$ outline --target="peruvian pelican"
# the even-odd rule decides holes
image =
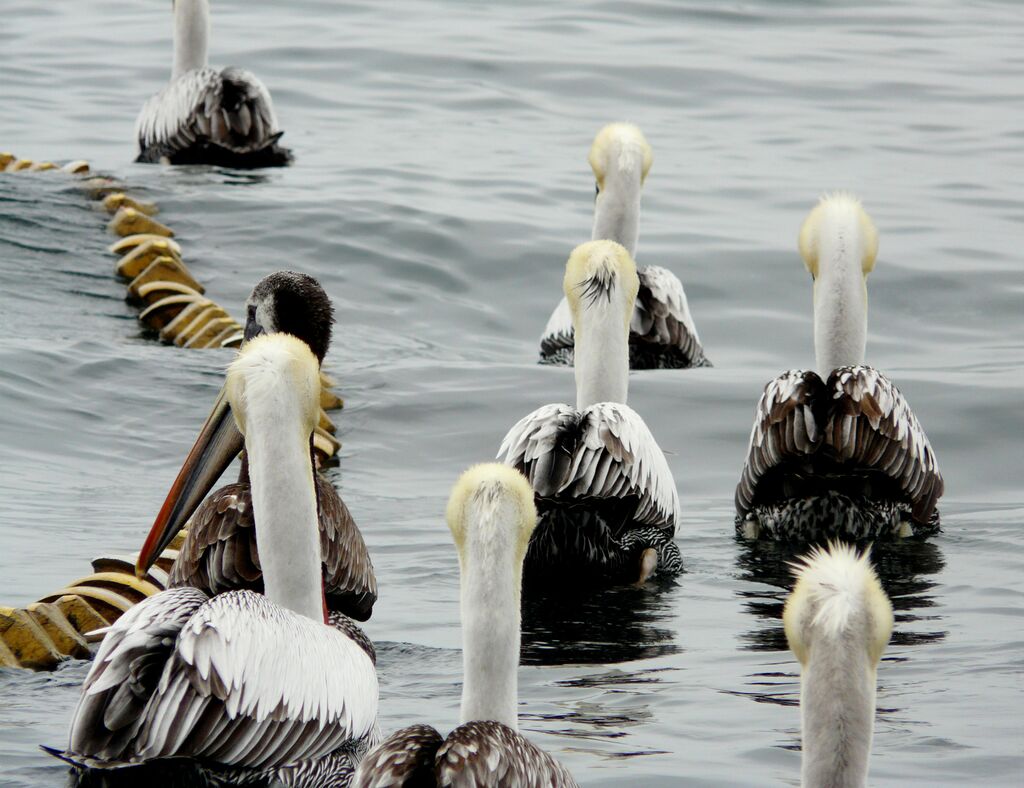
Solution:
[[[135,133],[138,145],[137,162],[179,164],[212,164],[240,168],[249,168],[287,165],[291,160],[291,152],[277,144],[283,132],[279,131],[270,95],[266,87],[251,72],[231,67],[219,71],[207,66],[209,27],[209,0],[173,0],[174,32],[174,59],[171,83],[144,103],[136,122]]]
[[[756,410],[747,457],[735,495],[737,532],[748,538],[765,537],[786,540],[812,540],[834,535],[855,539],[931,534],[940,528],[936,504],[944,489],[933,448],[901,392],[883,374],[864,364],[867,324],[867,276],[874,267],[879,240],[875,226],[857,199],[846,193],[824,197],[805,219],[799,234],[799,250],[813,279],[814,333],[817,371],[789,370],[767,384]]]
[[[451,492],[446,515],[459,557],[464,676],[461,709],[462,724],[443,739],[431,725],[415,725],[396,731],[367,755],[360,764],[352,785],[359,788],[384,788],[388,786],[576,786],[572,776],[557,761],[517,732],[517,675],[520,647],[521,595],[523,561],[537,515],[530,484],[514,469],[494,463],[475,466],[463,473]]]
[[[140,571],[144,573],[192,516],[187,535],[170,574],[169,587],[193,586],[211,595],[234,589],[262,591],[261,550],[257,551],[257,535],[247,459],[243,461],[238,481],[220,488],[203,501],[206,494],[243,447],[243,439],[233,419],[224,388],[170,490],[138,559]],[[359,620],[368,620],[378,594],[373,567],[365,543],[348,509],[330,482],[315,474],[325,589],[328,608]],[[262,334],[286,333],[303,340],[321,362],[327,351],[331,338],[332,308],[329,299],[317,280],[305,274],[283,271],[268,275],[255,286],[247,302],[245,343]]]
[[[264,778],[308,786],[338,786],[350,777],[356,761],[377,739],[378,688],[373,648],[355,624],[337,613],[328,620],[321,577],[314,470],[309,445],[319,414],[319,362],[306,344],[291,336],[276,334],[249,342],[227,370],[226,393],[248,454],[266,594],[237,590],[211,597],[194,587],[172,588],[141,601],[108,629],[87,677],[71,725],[68,750],[56,754],[80,768],[111,770],[179,759],[199,769],[213,783],[243,783]]]
[[[833,543],[827,549],[815,548],[793,567],[797,582],[784,607],[784,624],[788,645],[801,663],[802,783],[805,788],[856,788],[866,784],[876,705],[877,666],[890,638],[894,622],[892,606],[868,560],[867,552],[858,556],[852,547]]]
[[[676,487],[666,459],[642,418],[626,404],[629,368],[628,333],[638,286],[637,270],[627,250],[613,241],[592,241],[575,248],[568,261],[563,284],[575,331],[576,406],[550,403],[529,414],[510,429],[499,448],[498,459],[520,470],[530,481],[537,499],[539,523],[526,556],[527,584],[570,581],[643,582],[653,574],[676,575],[682,570],[681,558],[673,537],[680,510]]]
[[[613,123],[602,128],[593,142],[588,159],[596,180],[596,192],[592,240],[616,240],[635,258],[638,239],[641,191],[652,162],[652,151],[640,128],[630,123]],[[710,365],[705,356],[682,284],[672,272],[657,266],[639,266],[637,270],[640,288],[630,320],[629,349],[630,367],[634,369],[685,368]],[[552,314],[541,338],[541,363],[571,365],[574,357],[574,328],[568,300],[563,298]]]

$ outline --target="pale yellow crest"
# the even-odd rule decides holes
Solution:
[[[633,124],[624,122],[616,122],[604,126],[598,133],[593,142],[588,156],[588,160],[596,178],[599,188],[603,189],[605,176],[610,168],[630,166],[631,158],[639,156],[641,160],[641,184],[645,181],[653,161],[653,156],[651,148],[639,127]]]
[[[807,216],[801,226],[798,238],[798,248],[806,267],[813,277],[818,277],[820,236],[822,229],[834,220],[841,220],[845,217],[852,215],[863,240],[862,270],[865,276],[873,270],[878,250],[878,235],[876,227],[859,200],[852,193],[838,192],[823,197]]]
[[[313,432],[319,420],[320,377],[318,360],[306,343],[290,334],[275,333],[258,336],[244,344],[228,368],[225,391],[239,429],[244,434],[248,404],[258,397],[272,397],[285,389],[298,397],[302,420],[302,428],[307,435]]]
[[[858,554],[852,546],[834,542],[825,549],[816,547],[791,566],[797,581],[786,602],[783,617],[785,631],[790,648],[802,664],[806,665],[816,635],[836,636],[846,627],[854,614],[862,611],[869,617],[870,631],[866,633],[864,645],[874,665],[879,661],[889,641],[894,622],[892,607],[869,560],[868,551]]]
[[[575,321],[582,310],[605,294],[611,297],[617,283],[621,284],[621,291],[626,300],[624,315],[625,322],[628,327],[639,286],[639,280],[634,262],[628,251],[616,242],[608,240],[588,241],[575,248],[567,261],[563,284],[563,288]]]
[[[472,466],[463,473],[452,488],[446,510],[446,519],[454,541],[461,557],[466,541],[467,530],[473,526],[467,515],[467,507],[473,502],[482,498],[493,499],[503,497],[512,504],[516,513],[516,544],[521,562],[536,524],[537,515],[533,491],[527,479],[516,469],[500,463],[483,463]]]

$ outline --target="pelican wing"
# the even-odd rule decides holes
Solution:
[[[757,406],[747,456],[735,494],[736,509],[741,515],[745,515],[753,505],[758,485],[765,473],[787,460],[814,454],[824,439],[821,424],[829,400],[820,377],[813,371],[791,370],[783,373],[766,385]]]
[[[551,315],[545,328],[540,341],[542,358],[549,358],[558,354],[573,351],[574,347],[574,329],[570,307],[567,299],[564,296]]]
[[[825,431],[825,439],[839,461],[881,471],[897,482],[912,504],[912,513],[915,520],[925,523],[929,520],[945,487],[934,452],[923,429],[899,389],[877,370],[865,366],[840,367],[830,375],[827,386],[832,399],[832,414]]]
[[[530,481],[537,496],[550,498],[623,498],[635,495],[639,501],[634,518],[637,522],[658,526],[672,535],[679,515],[678,493],[667,460],[641,417],[624,403],[597,403],[580,412],[563,403],[543,406],[521,420],[508,431],[499,450],[498,459],[520,470]]]
[[[179,76],[144,104],[136,122],[136,135],[140,151],[154,150],[158,155],[167,155],[202,141],[208,141],[232,150],[241,151],[259,149],[273,142],[277,135],[277,123],[269,93],[264,85],[251,73],[242,69],[228,68],[220,71],[210,68],[190,70]]]
[[[378,594],[374,570],[366,544],[346,505],[340,497],[331,483],[317,475],[318,501],[320,512],[320,537],[325,576],[325,591],[329,609],[340,611],[358,620],[366,621],[370,616]]]
[[[249,484],[242,482],[223,486],[205,499],[190,521],[186,537],[172,568],[169,582],[172,587],[189,586],[204,590],[211,596],[231,590],[247,589],[262,592],[262,574],[257,551],[251,496]]]
[[[699,366],[706,363],[702,346],[693,320],[689,310],[687,298],[681,282],[673,273],[664,268],[656,266],[645,266],[638,269],[640,285],[630,327],[631,331],[630,342],[635,345],[658,346],[670,346],[688,359],[691,366]]]
[[[207,595],[195,588],[178,588],[165,591],[145,599],[124,613],[110,628],[102,642],[83,685],[82,693],[71,724],[69,752],[87,755],[98,760],[124,760],[142,724],[144,712],[158,686],[165,667],[172,654],[179,633],[198,609],[208,601]]]
[[[197,758],[224,765],[259,768],[321,757],[352,741],[369,736],[376,722],[378,689],[374,665],[363,647],[337,630],[277,606],[258,593],[240,591],[219,595],[198,607],[181,628],[158,682],[136,726],[137,730],[115,759],[132,762],[171,757]],[[88,723],[107,725],[104,709],[95,709]],[[95,682],[85,688],[86,697],[102,692],[105,685]],[[165,594],[201,594],[193,589],[175,589]],[[131,628],[122,640],[128,644],[136,630]],[[73,726],[73,735],[79,728],[79,713]]]
[[[476,786],[522,786],[532,788],[567,788],[578,786],[571,774],[552,757],[506,725],[492,721],[475,721],[461,725],[452,732],[438,751],[436,759],[437,784],[457,788],[472,788]]]
[[[208,497],[192,518],[185,541],[172,569],[170,580],[171,586],[193,586],[213,595],[231,590],[247,589],[262,593],[263,587],[249,483],[241,482],[223,486]],[[359,620],[368,620],[377,596],[375,576],[366,545],[346,506],[330,482],[318,475],[315,479],[319,509],[320,536],[326,595],[329,609],[339,611]]]
[[[356,772],[351,788],[396,788],[413,785],[430,785],[435,783],[435,759],[443,740],[437,730],[428,725],[414,725],[398,730],[389,736],[363,758]]]

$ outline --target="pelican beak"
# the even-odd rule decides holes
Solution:
[[[162,552],[187,522],[224,471],[244,447],[244,437],[237,427],[224,389],[222,389],[212,410],[173,484],[158,514],[136,562],[136,575],[143,578]]]

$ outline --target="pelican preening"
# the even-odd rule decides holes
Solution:
[[[539,520],[526,556],[526,584],[588,581],[642,582],[653,574],[672,576],[681,572],[682,560],[673,538],[680,510],[676,486],[664,455],[641,417],[626,404],[629,368],[629,325],[638,288],[637,270],[627,250],[613,241],[592,241],[575,248],[567,263],[563,287],[572,317],[575,337],[576,405],[554,404],[543,406],[516,423],[504,437],[497,458],[521,471],[530,481],[536,496]]]
[[[597,183],[592,240],[611,240],[623,245],[632,257],[636,255],[642,187],[652,163],[652,151],[640,128],[630,123],[613,123],[603,127],[594,140],[588,158]],[[629,362],[632,369],[683,368],[708,365],[680,280],[667,269],[656,266],[642,266],[637,269],[639,289],[630,320],[629,343]],[[574,358],[574,325],[568,301],[563,299],[552,314],[541,338],[541,363],[571,365]]]
[[[877,370],[863,365],[867,325],[867,276],[874,267],[878,244],[877,229],[857,199],[844,193],[823,198],[804,221],[799,237],[799,250],[813,279],[815,348],[818,371],[790,370],[767,384],[758,404],[747,457],[735,495],[737,531],[749,538],[764,537],[788,540],[813,540],[833,535],[853,539],[932,534],[940,528],[936,504],[943,491],[943,480],[927,437],[900,391]]]
[[[139,570],[144,573],[191,517],[191,523],[170,575],[170,586],[194,586],[211,595],[234,589],[264,590],[260,568],[263,549],[258,544],[248,462],[243,460],[238,482],[222,487],[203,501],[206,494],[243,447],[243,438],[235,424],[225,386],[171,488],[139,556]],[[366,545],[348,509],[331,483],[314,473],[327,608],[359,620],[369,619],[377,594],[376,579]],[[254,288],[248,300],[245,343],[262,334],[285,333],[299,338],[321,362],[331,340],[332,306],[320,284],[308,275],[284,271],[265,276]]]
[[[174,30],[174,60],[171,81],[166,87],[146,101],[136,121],[135,134],[138,145],[137,161],[179,164],[211,164],[242,168],[249,168],[287,165],[291,160],[291,152],[278,144],[283,132],[279,130],[270,95],[264,84],[248,71],[230,67],[219,71],[207,66],[209,27],[209,0],[173,0]]]
[[[787,642],[801,664],[802,784],[807,788],[856,788],[865,785],[872,741],[878,664],[891,636],[894,620],[892,606],[868,560],[867,551],[859,556],[851,546],[833,543],[827,549],[815,548],[793,567],[797,582],[786,603],[783,617]]]
[[[319,415],[319,361],[305,343],[289,335],[277,334],[247,342],[229,368],[225,390],[248,454],[265,594],[237,590],[211,597],[191,587],[170,589],[142,601],[118,620],[105,636],[88,676],[72,722],[68,750],[57,755],[79,767],[110,770],[181,758],[218,785],[270,778],[310,786],[337,786],[350,778],[359,755],[375,743],[378,695],[374,652],[365,636],[344,616],[326,614],[321,576],[316,493],[309,443]]]
[[[464,676],[461,709],[462,724],[444,738],[430,725],[415,725],[396,731],[361,760],[353,784],[359,788],[385,788],[401,786],[576,786],[567,769],[517,732],[517,674],[520,645],[520,610],[523,561],[537,518],[532,488],[519,472],[499,464],[484,464],[468,469],[454,486],[447,507],[447,519],[459,557]]]

